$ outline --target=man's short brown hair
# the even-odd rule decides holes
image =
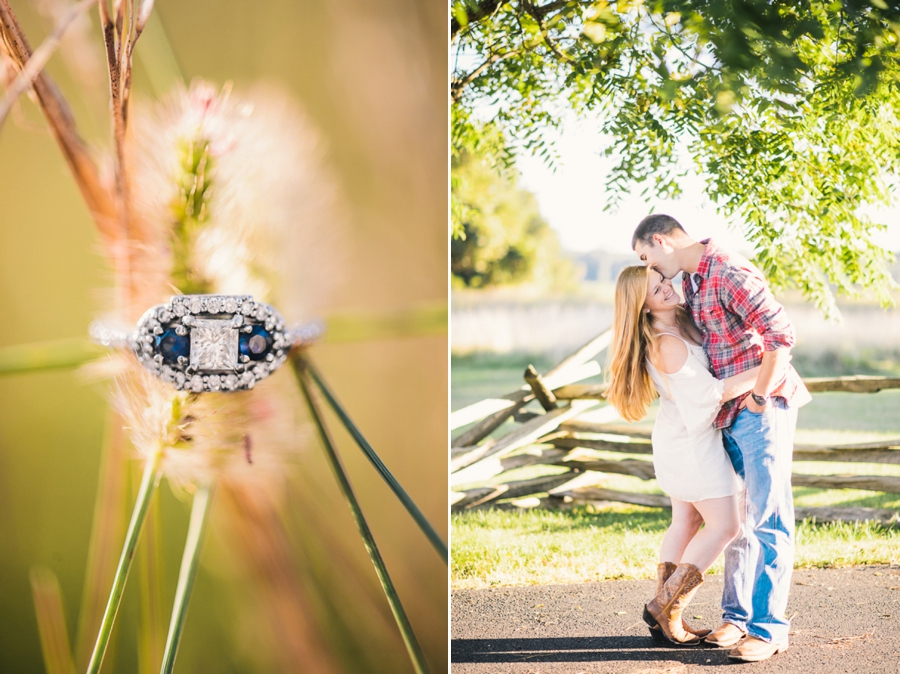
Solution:
[[[686,232],[679,222],[670,216],[662,214],[652,214],[644,218],[639,224],[635,230],[632,239],[632,250],[639,241],[647,245],[652,245],[652,237],[656,234],[662,234],[669,235],[676,229],[684,233]]]

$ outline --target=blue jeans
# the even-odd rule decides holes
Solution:
[[[785,616],[794,558],[794,512],[791,485],[791,468],[794,432],[796,427],[797,410],[787,408],[784,399],[775,398],[764,412],[756,414],[747,409],[742,410],[731,427],[723,430],[724,445],[737,473],[744,479],[741,532],[725,549],[725,575],[722,601],[723,621],[731,623],[763,641],[782,643],[788,640],[789,622]]]

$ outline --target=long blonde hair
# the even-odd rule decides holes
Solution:
[[[647,266],[637,265],[624,268],[618,276],[614,304],[613,338],[610,348],[608,371],[609,385],[606,398],[626,421],[637,421],[644,417],[649,406],[658,394],[645,365],[648,358],[655,361],[658,354],[658,339],[651,325],[651,316],[643,310],[647,293],[649,273],[660,273]]]

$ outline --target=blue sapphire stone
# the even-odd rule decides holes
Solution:
[[[174,329],[170,328],[155,337],[155,344],[157,352],[163,356],[164,362],[173,364],[177,364],[178,358],[183,357],[188,358],[190,353],[190,338],[188,334],[182,336],[177,334]]]
[[[249,357],[249,359],[254,361],[263,360],[267,354],[271,351],[274,341],[273,336],[261,325],[254,325],[249,333],[241,333],[239,341],[239,350],[241,354]]]

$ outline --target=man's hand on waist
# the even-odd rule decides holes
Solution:
[[[772,397],[765,397],[763,405],[758,404],[754,398],[752,392],[746,395],[742,400],[740,404],[740,409],[746,408],[755,414],[759,414],[770,408]]]

